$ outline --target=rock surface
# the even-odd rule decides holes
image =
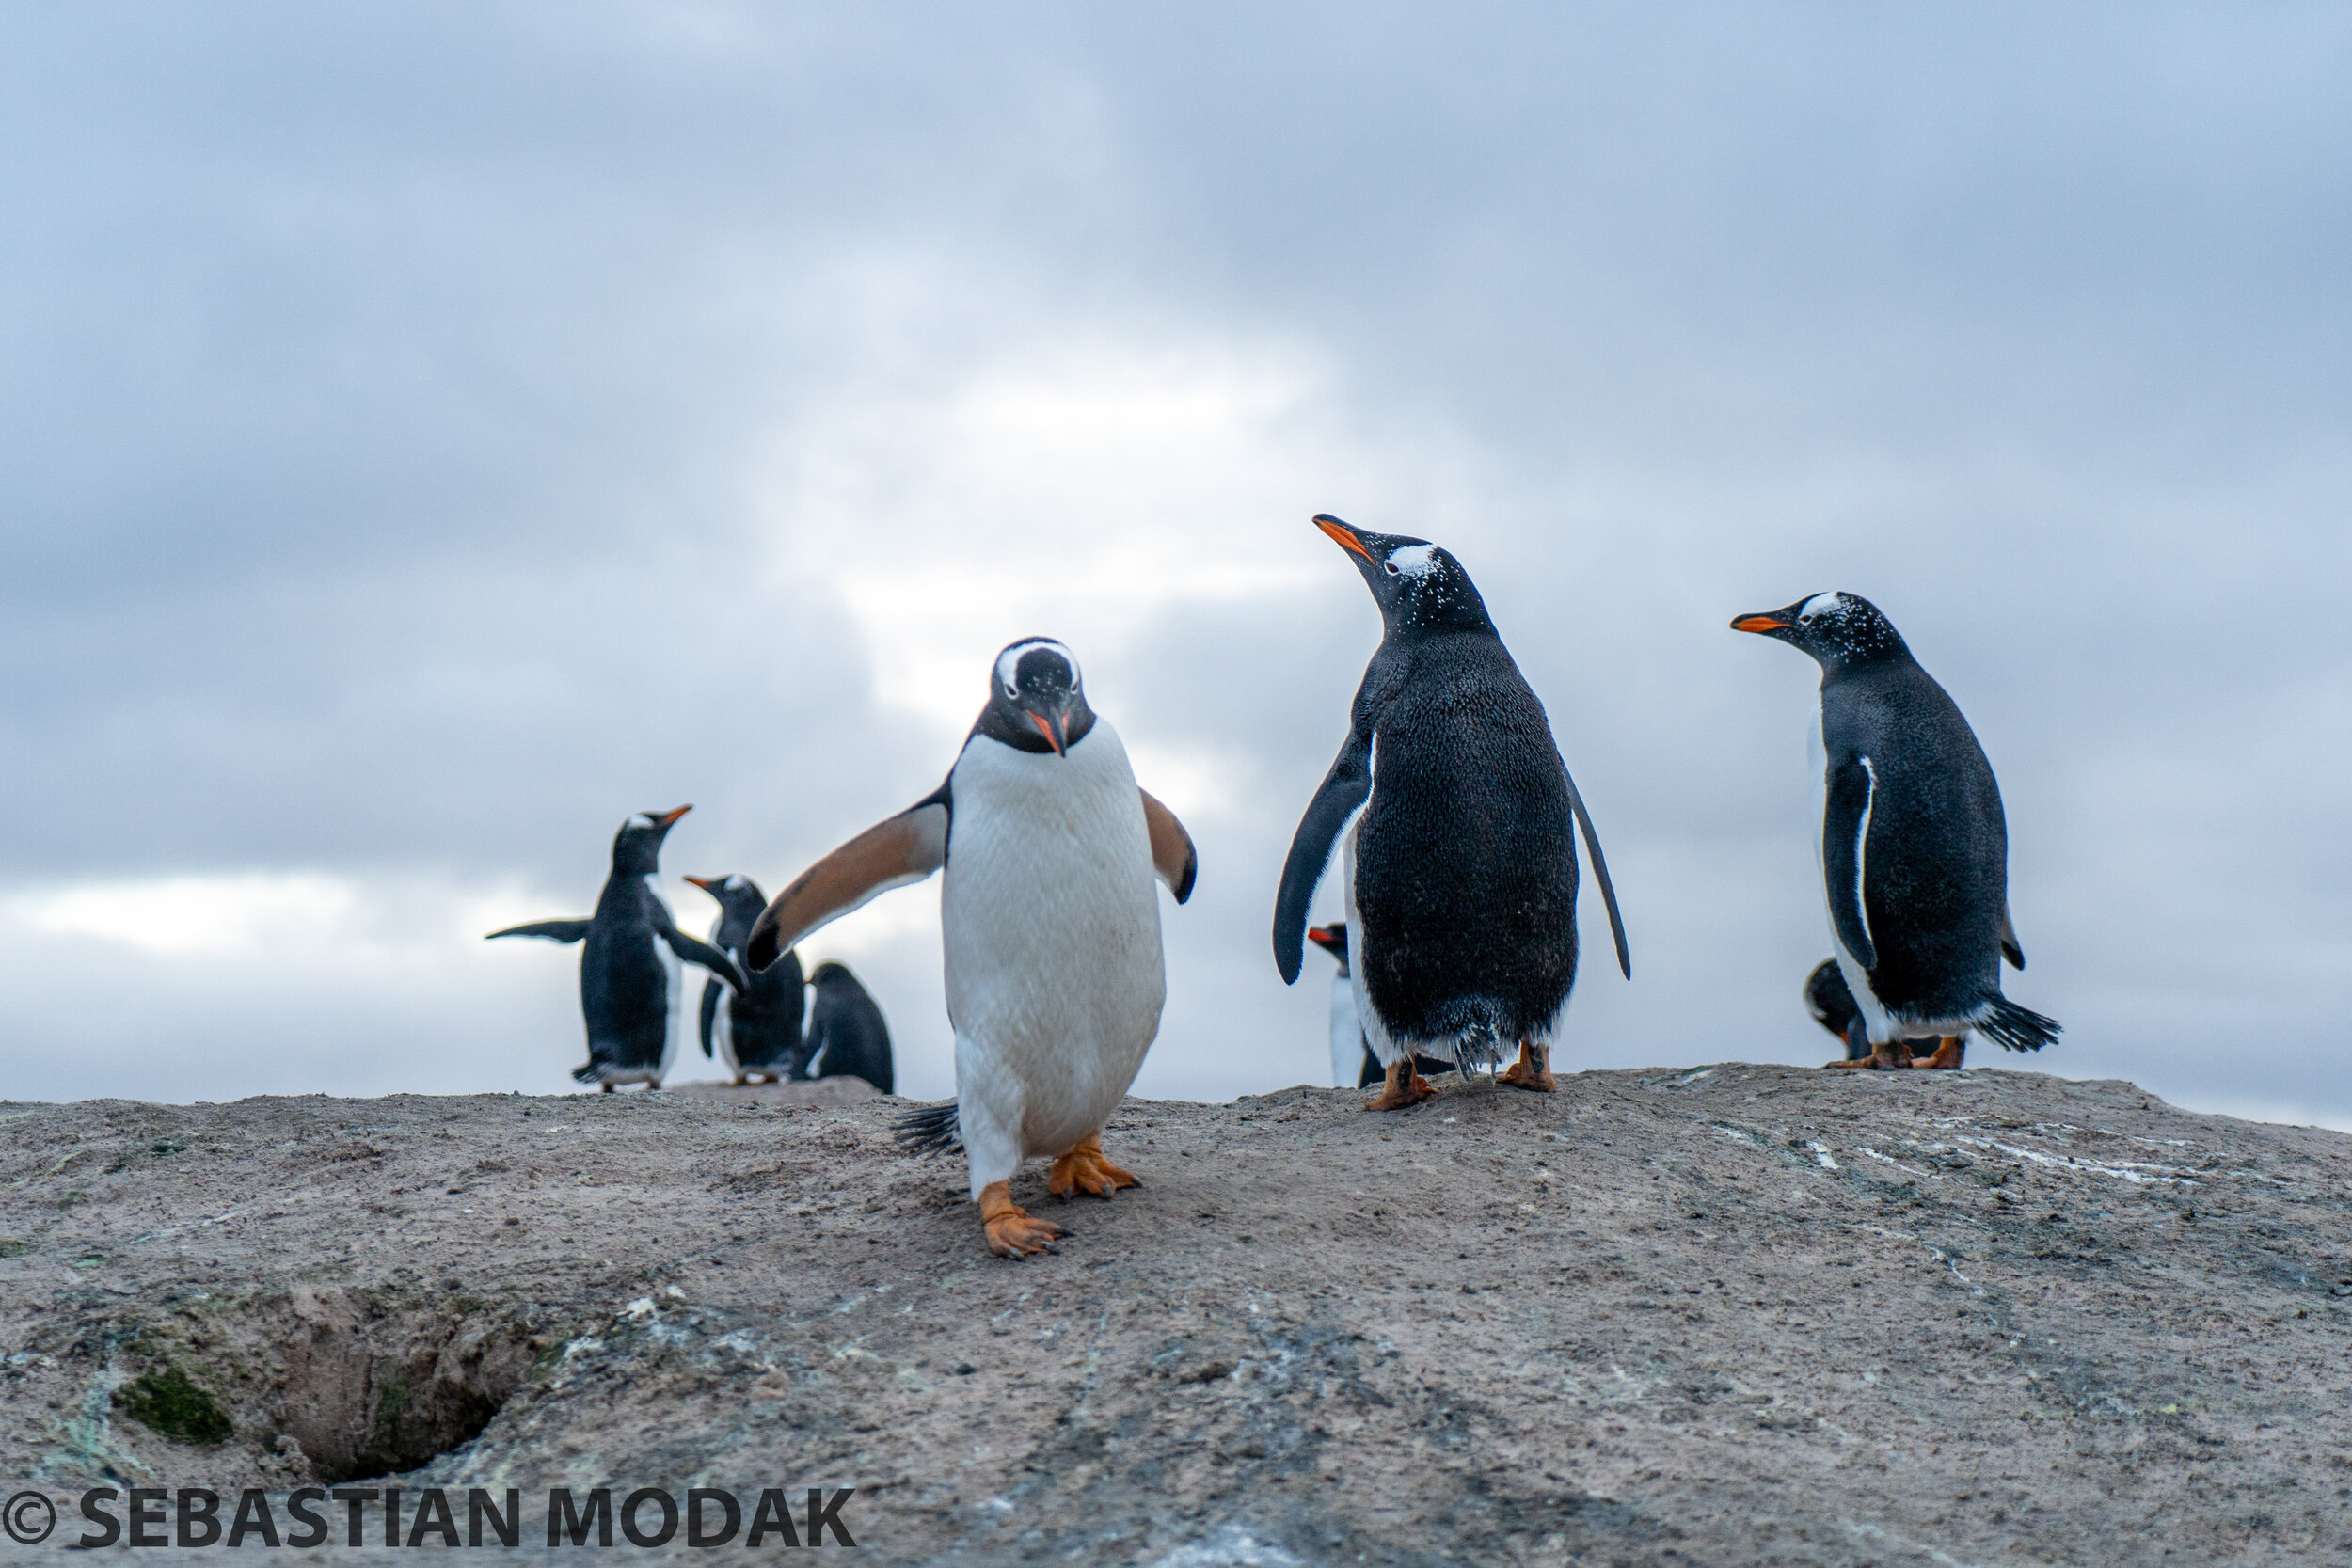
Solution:
[[[1033,1164],[1014,1196],[1078,1230],[1057,1256],[1009,1264],[985,1254],[956,1161],[902,1156],[888,1132],[903,1100],[807,1105],[787,1092],[0,1106],[0,1478],[68,1497],[89,1483],[289,1487],[410,1470],[402,1485],[857,1486],[841,1516],[875,1560],[949,1563],[2115,1564],[2352,1560],[2352,1137],[2184,1114],[2130,1086],[2004,1071],[1894,1076],[1726,1066],[1568,1076],[1549,1098],[1471,1084],[1402,1116],[1363,1116],[1355,1092],[1297,1088],[1222,1106],[1129,1101],[1104,1141],[1146,1184],[1111,1201],[1054,1202]]]

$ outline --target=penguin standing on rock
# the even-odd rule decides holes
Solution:
[[[820,963],[810,977],[813,994],[806,1039],[796,1076],[825,1078],[850,1076],[862,1078],[884,1095],[894,1092],[895,1076],[891,1038],[882,1010],[850,969],[835,960]]]
[[[666,813],[634,815],[625,821],[613,841],[610,872],[591,918],[539,921],[491,932],[485,940],[517,936],[542,937],[565,944],[585,941],[580,985],[590,1058],[571,1075],[581,1084],[599,1083],[608,1094],[623,1084],[642,1082],[656,1089],[668,1073],[677,1044],[671,979],[677,959],[701,965],[740,990],[747,981],[730,956],[680,931],[652,884],[663,838],[691,805]]]
[[[1959,1069],[1968,1033],[1979,1030],[2011,1051],[2040,1050],[2061,1032],[2057,1022],[2009,1001],[2000,993],[2000,962],[2026,966],[2008,907],[2006,823],[1996,780],[1973,730],[1947,692],[1918,663],[1883,612],[1859,595],[1827,591],[1776,610],[1738,617],[1731,628],[1782,640],[1815,658],[1822,670],[1815,739],[1821,791],[1815,830],[1837,963],[1873,1049],[1866,1059],[1828,1065],[1883,1069],[1913,1067],[1906,1037],[1939,1036],[1942,1043],[1922,1068]]]
[[[1516,1045],[1518,1058],[1502,1082],[1547,1093],[1557,1086],[1548,1062],[1577,972],[1577,832],[1581,826],[1606,904],[1620,965],[1629,979],[1629,957],[1613,888],[1594,829],[1554,742],[1545,710],[1513,661],[1469,576],[1450,553],[1422,539],[1366,532],[1327,515],[1313,523],[1349,554],[1381,610],[1385,632],[1356,695],[1348,736],[1299,824],[1282,874],[1272,932],[1278,969],[1287,984],[1298,978],[1308,908],[1336,844],[1343,852],[1354,987],[1365,1035],[1386,1069],[1384,1090],[1366,1110],[1403,1109],[1435,1093],[1414,1067],[1417,1053],[1454,1064],[1497,1063]]]
[[[804,987],[798,953],[788,951],[777,963],[749,978],[748,984],[731,990],[714,977],[705,982],[699,1016],[701,1048],[707,1059],[716,1053],[739,1087],[760,1078],[771,1084],[790,1075],[802,1057]],[[754,925],[767,904],[766,896],[755,881],[738,873],[722,879],[684,878],[718,901],[722,911],[711,930],[710,943],[739,961]]]
[[[746,953],[752,967],[763,966],[830,920],[943,868],[942,918],[946,1004],[955,1033],[958,1099],[900,1124],[913,1148],[963,1148],[991,1251],[1013,1259],[1048,1249],[1069,1231],[1028,1215],[1009,1198],[1009,1179],[1027,1156],[1054,1156],[1047,1191],[1065,1197],[1081,1191],[1105,1197],[1137,1180],[1103,1156],[1100,1131],[1136,1075],[1157,1030],[1167,990],[1154,871],[1182,904],[1194,887],[1198,857],[1175,816],[1138,787],[1118,734],[1089,706],[1075,656],[1053,639],[1027,638],[1003,648],[993,668],[988,700],[945,782],[930,795],[843,845],[787,885],[760,918]]]

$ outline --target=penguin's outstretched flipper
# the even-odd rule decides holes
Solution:
[[[945,864],[951,807],[946,784],[933,795],[852,838],[800,875],[772,900],[753,928],[744,955],[752,970],[764,970],[815,930],[892,889],[921,881]]]
[[[1371,796],[1370,736],[1351,733],[1302,817],[1287,857],[1278,895],[1272,939],[1278,970],[1286,984],[1295,983],[1302,966],[1305,933],[1312,895],[1330,859],[1339,832]]]
[[[718,1009],[723,994],[723,988],[719,980],[713,978],[706,981],[700,1005],[699,1024],[701,1049],[707,1059],[714,1057],[714,1033]]]
[[[657,899],[647,897],[655,932],[681,960],[698,965],[724,981],[738,991],[744,990],[748,983],[741,970],[728,954],[712,945],[679,929],[664,906]]]
[[[1566,780],[1569,802],[1593,863],[1596,878],[1604,899],[1621,971],[1626,979],[1630,979],[1629,944],[1611,878],[1591,818],[1573,780],[1563,764],[1563,773]]]
[[[557,919],[523,924],[486,934],[485,941],[507,937],[539,937],[568,944],[582,941],[587,936],[592,922],[587,919]]]
[[[1999,941],[2002,956],[2013,968],[2022,973],[2026,967],[2026,959],[2009,911],[2004,904],[1999,927]]]
[[[1187,901],[1198,877],[1198,853],[1188,833],[1174,814],[1147,791],[1140,791],[1155,870],[1180,906]]]
[[[1849,954],[1865,972],[1877,969],[1878,961],[1866,910],[1864,888],[1869,822],[1875,797],[1876,778],[1867,756],[1831,764],[1827,775],[1827,797],[1820,842],[1829,906],[1835,933]]]

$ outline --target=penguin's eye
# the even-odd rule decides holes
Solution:
[[[1384,562],[1384,568],[1390,576],[1401,576],[1401,570],[1393,562]]]
[[[1007,698],[1018,700],[1019,692],[1017,687],[1009,683],[1004,688],[1004,692]]]
[[[1817,617],[1812,613],[1802,613],[1798,618],[1801,625],[1808,625]]]

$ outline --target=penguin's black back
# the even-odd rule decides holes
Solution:
[[[650,905],[654,895],[643,876],[616,870],[604,885],[589,927],[580,965],[580,991],[591,1065],[633,1069],[659,1068],[668,1045],[671,1018],[668,968],[657,947],[656,924]]]
[[[1991,766],[1965,718],[1939,683],[1907,655],[1828,675],[1820,690],[1823,744],[1832,768],[1842,759],[1867,757],[1873,778],[1863,879],[1864,905],[1877,962],[1869,973],[1870,990],[1891,1015],[1927,1019],[1964,1017],[1999,991],[2000,946],[2006,913],[2006,827],[2001,799]]]
[[[1375,703],[1372,793],[1358,828],[1354,896],[1362,929],[1351,932],[1354,959],[1381,1021],[1399,1040],[1486,1037],[1501,1049],[1550,1024],[1568,995],[1576,973],[1578,870],[1568,782],[1543,707],[1498,637],[1487,630],[1427,635],[1382,649],[1359,698]]]
[[[810,979],[814,993],[806,1033],[803,1072],[813,1077],[859,1076],[884,1094],[894,1092],[895,1077],[890,1036],[882,1010],[846,965],[829,961],[818,965]]]

